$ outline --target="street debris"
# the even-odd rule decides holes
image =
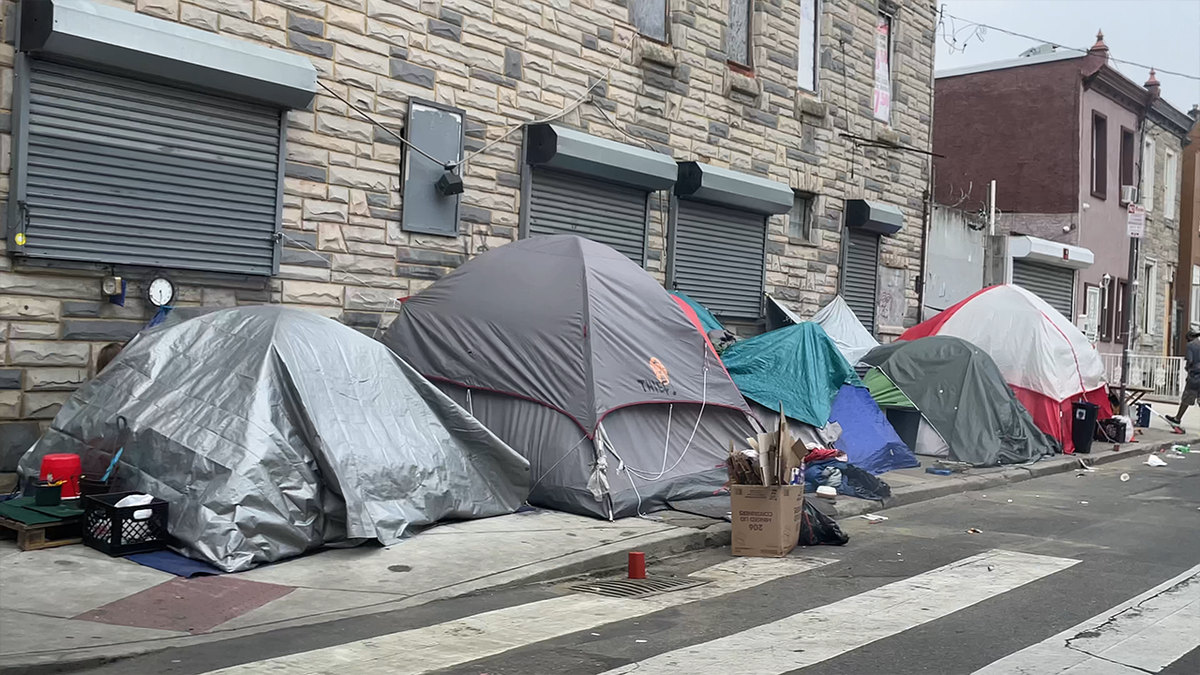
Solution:
[[[1090,503],[1087,501],[1080,501],[1079,504],[1083,505],[1087,505]]]
[[[977,528],[970,528],[966,530],[966,533],[971,534],[981,534],[982,532],[983,531]]]
[[[1145,464],[1152,467],[1158,467],[1167,466],[1168,464],[1163,460],[1156,455],[1150,455],[1144,463]]]
[[[873,524],[886,521],[890,518],[874,514],[863,514],[857,517],[864,519]]]
[[[1130,474],[1126,473],[1122,473],[1120,477],[1121,482],[1126,482],[1130,480]]]

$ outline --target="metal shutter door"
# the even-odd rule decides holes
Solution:
[[[843,271],[842,294],[845,300],[855,315],[870,333],[875,334],[875,319],[877,299],[879,253],[880,235],[856,228],[845,228],[846,238],[845,266]]]
[[[564,234],[575,234],[610,246],[639,264],[644,265],[645,254],[647,191],[635,188],[558,172],[534,171],[530,195],[529,236]]]
[[[765,266],[766,217],[758,214],[680,199],[678,206],[674,250],[674,280],[676,288],[692,297],[723,318],[758,319],[762,312]]]
[[[28,221],[24,254],[34,257],[263,275],[272,274],[279,195],[281,111],[274,109],[31,59],[25,178]]]
[[[1057,266],[1042,264],[1014,258],[1012,271],[1014,284],[1022,287],[1040,297],[1074,323],[1072,313],[1074,281],[1074,270]]]

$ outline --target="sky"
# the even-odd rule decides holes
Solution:
[[[938,70],[1013,58],[1042,41],[1085,49],[1094,44],[1097,30],[1102,30],[1112,58],[1125,60],[1200,77],[1200,0],[944,0],[936,0],[946,13],[959,19],[946,18],[939,32],[936,65]],[[1184,113],[1200,101],[1200,80],[1165,74],[1160,71],[1157,76],[1162,85],[1162,98]],[[1121,63],[1112,63],[1118,70],[1140,85],[1147,80],[1150,69]],[[1007,35],[993,29],[978,35],[970,22],[980,23],[1035,37],[1037,41]],[[947,43],[957,31],[957,48]]]

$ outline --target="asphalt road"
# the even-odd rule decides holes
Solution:
[[[398,612],[172,650],[87,671],[92,673],[192,675],[226,669],[222,675],[325,673],[362,675],[435,672],[441,675],[498,675],[658,673],[857,675],[1069,673],[1073,675],[1200,674],[1200,453],[1155,469],[1136,459],[1104,466],[1089,475],[1059,474],[995,490],[958,495],[881,512],[890,519],[877,525],[858,518],[842,521],[852,540],[846,546],[799,549],[786,561],[731,559],[728,549],[706,550],[651,567],[651,575],[685,577],[693,572],[708,584],[647,599],[612,599],[572,592],[563,584],[509,588]]]

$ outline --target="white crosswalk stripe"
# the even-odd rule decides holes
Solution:
[[[737,558],[702,570],[690,576],[711,582],[705,585],[641,599],[621,599],[588,594],[574,594],[483,613],[461,619],[378,637],[241,665],[214,671],[214,675],[247,675],[254,674],[301,675],[414,675],[465,663],[539,642],[681,605],[715,598],[830,564],[835,561],[826,559],[795,557],[779,559]]]
[[[1133,675],[1159,672],[1184,655],[1200,646],[1200,565],[1128,601],[1042,642],[1012,654],[978,671],[972,675],[1021,675],[1035,672],[1041,675]]]
[[[786,618],[708,642],[671,651],[604,673],[614,675],[636,672],[640,675],[686,675],[727,672],[735,665],[738,675],[775,675],[806,667],[956,612],[1077,564],[1077,560],[997,550],[988,552],[824,606],[801,612]]]

